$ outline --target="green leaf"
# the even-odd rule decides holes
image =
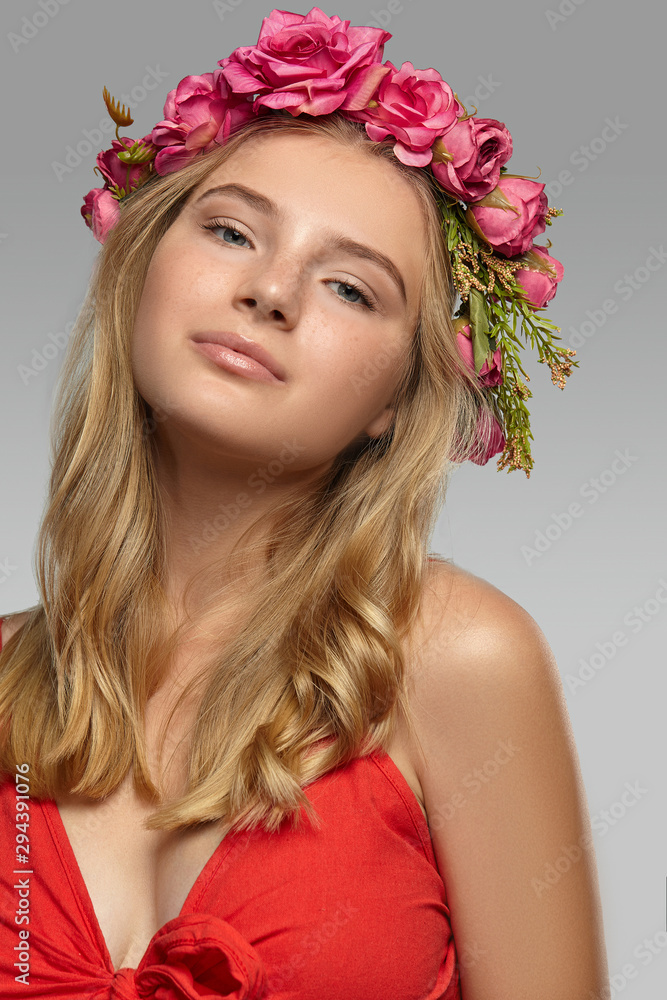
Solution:
[[[156,153],[155,149],[151,146],[144,145],[140,140],[128,148],[117,152],[117,156],[123,163],[128,164],[136,165],[147,162],[155,157]]]
[[[479,373],[484,363],[490,356],[489,328],[487,315],[484,305],[484,298],[478,289],[471,288],[469,300],[474,361],[476,374]]]

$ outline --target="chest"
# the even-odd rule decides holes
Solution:
[[[114,968],[136,967],[156,931],[180,912],[201,871],[224,837],[225,829],[222,823],[210,823],[178,831],[151,830],[144,825],[156,807],[137,794],[130,770],[119,787],[103,800],[92,800],[88,797],[67,795],[57,801],[58,810]],[[186,743],[183,737],[191,721],[191,713],[185,710],[174,716],[162,752],[158,756],[158,729],[172,704],[159,694],[150,701],[145,714],[146,748],[150,771],[154,781],[161,775],[166,800],[175,799],[183,787],[186,770]]]
[[[136,968],[156,931],[180,913],[189,894],[206,864],[225,836],[223,824],[212,823],[188,830],[166,831],[146,829],[145,821],[155,808],[138,797],[129,774],[119,788],[101,802],[77,796],[67,796],[57,802],[59,813],[115,970],[126,966]],[[425,814],[419,782],[413,767],[405,732],[400,728],[387,751],[414,793],[421,810]],[[183,775],[184,762],[181,756],[166,787],[175,795]]]
[[[181,911],[189,892],[206,863],[223,838],[224,830],[217,824],[208,824],[198,829],[172,832],[148,830],[143,823],[153,810],[140,800],[129,781],[125,782],[102,802],[92,802],[70,797],[58,802],[59,812],[115,969],[125,966],[136,967],[156,931]]]

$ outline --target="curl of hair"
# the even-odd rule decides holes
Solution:
[[[296,824],[302,808],[314,824],[318,817],[302,788],[333,768],[389,744],[399,711],[410,725],[404,641],[418,616],[431,536],[453,468],[476,448],[477,417],[487,400],[459,355],[452,323],[455,295],[433,179],[426,171],[399,163],[388,142],[370,142],[362,127],[336,114],[314,118],[275,112],[244,125],[226,144],[174,173],[152,178],[122,203],[120,220],[102,248],[60,372],[51,425],[51,476],[36,545],[35,568],[41,599],[0,653],[0,771],[11,772],[17,760],[31,762],[31,795],[52,798],[70,792],[100,799],[115,790],[131,769],[137,792],[156,804],[147,827],[169,831],[219,819],[227,828],[275,830],[287,816]],[[155,473],[150,409],[134,386],[130,357],[131,332],[152,253],[196,186],[248,141],[260,142],[283,132],[325,136],[368,155],[388,159],[414,187],[423,209],[428,236],[419,318],[397,390],[394,423],[384,435],[346,447],[311,493],[287,493],[271,512],[270,546],[259,549],[248,528],[234,565],[242,572],[253,553],[264,552],[268,571],[243,626],[230,636],[222,635],[195,676],[199,705],[188,737],[187,778],[182,795],[165,803],[149,772],[143,720],[148,698],[157,690],[184,636],[188,622],[175,623],[164,591],[165,515]],[[213,567],[205,577],[210,596],[201,614],[212,619],[227,595]]]

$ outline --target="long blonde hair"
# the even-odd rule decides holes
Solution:
[[[121,204],[121,218],[102,248],[60,374],[51,427],[52,468],[48,496],[38,534],[35,564],[41,599],[0,654],[0,770],[8,773],[18,761],[31,763],[31,795],[52,798],[68,792],[99,798],[116,789],[132,767],[135,788],[158,806],[148,821],[149,828],[171,830],[218,819],[230,827],[275,830],[286,816],[297,824],[301,807],[315,824],[318,818],[302,788],[336,766],[388,745],[400,711],[410,721],[402,641],[418,614],[427,565],[427,547],[455,464],[478,447],[477,418],[486,401],[458,352],[452,320],[455,295],[433,182],[426,171],[399,163],[388,142],[372,143],[361,127],[336,114],[314,118],[275,113],[248,123],[225,144],[172,174],[154,177]],[[147,768],[143,713],[180,641],[183,625],[173,626],[164,590],[164,513],[155,473],[150,409],[136,391],[129,352],[134,319],[153,251],[195,187],[249,139],[281,132],[309,132],[391,161],[415,188],[426,218],[428,239],[419,316],[396,395],[395,421],[385,434],[344,450],[311,492],[287,492],[272,510],[268,568],[247,623],[207,662],[198,677],[203,690],[188,750],[188,775],[184,795],[166,805]],[[210,610],[221,601],[224,589],[209,570]]]

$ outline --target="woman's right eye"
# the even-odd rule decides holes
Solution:
[[[224,220],[214,219],[207,223],[201,224],[201,228],[213,231],[219,230],[223,233],[218,238],[223,242],[236,246],[242,246],[244,241],[250,246],[251,244],[247,236],[237,228]]]
[[[222,230],[222,237],[223,241],[239,245],[239,242],[248,242],[247,238],[239,231],[230,226],[217,227]],[[231,233],[231,238],[227,235]]]

